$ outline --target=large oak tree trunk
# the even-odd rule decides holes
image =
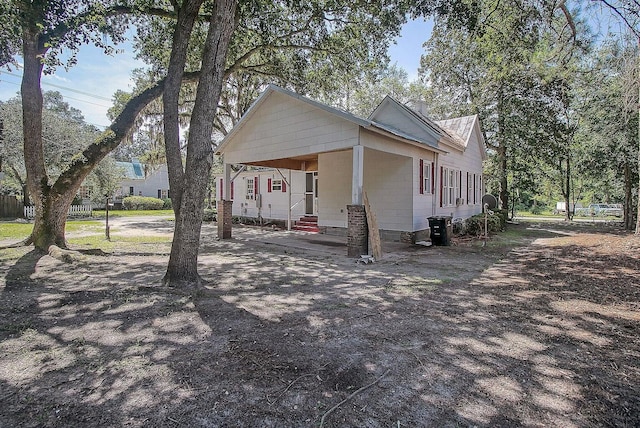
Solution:
[[[123,140],[135,122],[135,118],[144,106],[161,95],[164,88],[164,81],[159,82],[154,86],[133,97],[113,123],[97,140],[76,156],[72,162],[53,184],[47,174],[44,159],[42,132],[42,123],[43,101],[41,87],[41,77],[43,69],[42,59],[47,50],[38,26],[34,24],[26,27],[23,32],[23,50],[24,66],[21,93],[23,109],[24,149],[25,166],[27,173],[27,188],[35,207],[34,229],[25,244],[33,243],[36,248],[47,251],[51,245],[66,247],[65,230],[68,210],[80,185],[95,166]]]
[[[234,30],[237,0],[217,0],[212,12],[206,41],[203,53],[201,73],[196,94],[196,98],[190,123],[186,163],[180,193],[179,208],[177,212],[174,234],[170,257],[164,283],[169,285],[196,286],[201,282],[197,269],[197,263],[203,212],[209,174],[213,160],[212,145],[211,139],[214,120],[225,74],[225,61],[230,40]]]
[[[41,78],[43,67],[42,57],[47,51],[40,41],[38,26],[34,24],[24,27],[23,34],[23,48],[24,66],[21,87],[21,93],[23,113],[24,154],[26,173],[27,190],[35,205],[35,219],[33,231],[26,243],[33,243],[37,248],[45,250],[52,244],[65,245],[64,230],[64,220],[60,231],[60,221],[55,221],[54,208],[49,196],[51,191],[44,161],[42,131],[43,99],[41,89]]]
[[[195,21],[204,0],[187,0],[177,11],[177,20],[172,41],[172,46],[163,97],[163,121],[165,148],[171,194],[172,207],[177,217],[179,217],[182,192],[184,185],[184,173],[180,143],[179,110],[179,97],[188,50],[189,42]]]

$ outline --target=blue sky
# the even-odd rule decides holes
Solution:
[[[131,72],[134,68],[144,67],[144,63],[135,59],[129,45],[129,51],[113,56],[105,56],[100,49],[89,46],[83,47],[79,53],[77,65],[67,71],[63,68],[58,69],[55,74],[43,76],[43,90],[58,90],[70,105],[81,110],[87,122],[99,126],[107,126],[109,122],[105,114],[111,105],[110,99],[118,89],[128,91],[132,89]],[[433,24],[420,19],[406,23],[396,44],[390,47],[391,62],[396,63],[407,71],[411,80],[416,77],[423,44],[428,38]],[[6,100],[17,95],[20,88],[20,79],[21,71],[14,68],[10,73],[2,69],[0,75],[0,100]]]

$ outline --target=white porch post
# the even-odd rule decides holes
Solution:
[[[291,182],[292,184],[291,175],[291,169],[289,169],[288,172],[287,194],[288,198],[288,207],[287,216],[288,214],[287,223],[288,227],[287,228],[288,231],[291,231],[292,227],[292,189]]]
[[[231,168],[231,164],[224,163],[223,168],[224,174],[223,183],[223,187],[221,195],[221,200],[231,200],[231,172],[232,172]]]
[[[363,205],[363,185],[364,153],[364,146],[359,145],[353,147],[353,157],[352,180],[352,205]]]
[[[279,173],[287,187],[288,206],[287,213],[287,230],[291,232],[292,226],[292,207],[291,203],[292,199],[292,188],[291,184],[292,180],[291,173],[291,169],[288,169],[288,178],[284,175],[280,169],[276,168],[277,172]]]
[[[364,147],[359,145],[353,147],[352,190],[352,200],[351,204],[347,206],[347,255],[353,257],[357,257],[367,253],[368,241],[368,233],[365,208],[363,204],[363,188],[364,166]]]

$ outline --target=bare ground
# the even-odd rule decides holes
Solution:
[[[28,250],[0,250],[0,427],[106,427],[119,426],[188,427],[365,427],[466,426],[640,426],[640,238],[610,230],[545,225],[538,227],[513,226],[519,233],[493,238],[485,248],[468,239],[450,247],[393,247],[383,260],[371,265],[356,265],[339,242],[311,236],[282,239],[283,234],[248,229],[235,229],[233,241],[214,241],[215,227],[205,228],[199,269],[209,285],[194,292],[159,287],[170,249],[167,243],[124,245],[104,256],[88,256],[72,266]]]

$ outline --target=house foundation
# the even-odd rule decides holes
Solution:
[[[365,208],[364,205],[347,205],[348,222],[347,229],[347,253],[349,257],[357,257],[368,253],[368,233]]]
[[[232,209],[233,201],[229,200],[217,201],[217,230],[219,239],[230,239],[232,236]]]

